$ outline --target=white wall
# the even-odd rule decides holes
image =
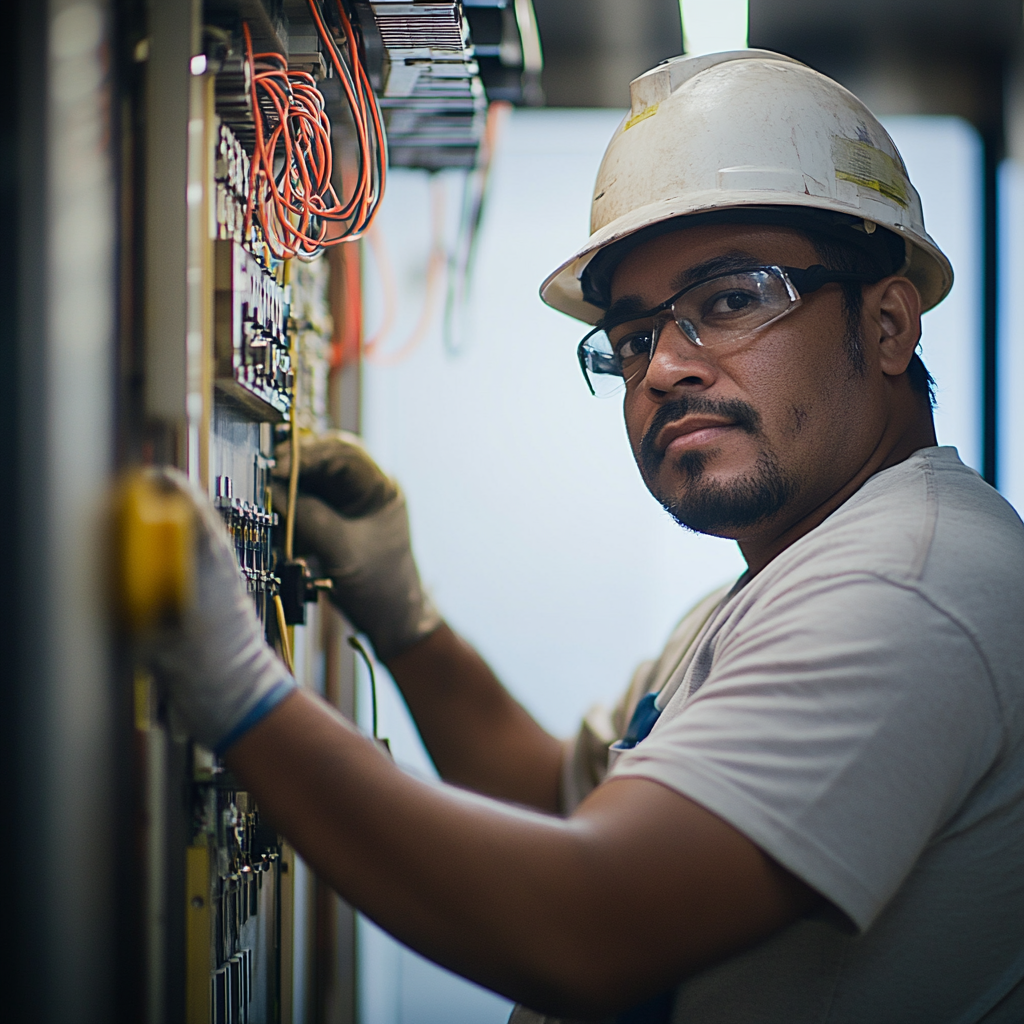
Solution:
[[[537,286],[586,236],[591,188],[603,149],[621,115],[613,111],[520,110],[514,113],[499,144],[466,321],[468,341],[461,356],[446,356],[438,317],[417,350],[396,366],[366,366],[364,424],[368,444],[384,465],[400,479],[410,499],[415,543],[422,572],[449,621],[479,647],[511,690],[547,728],[568,735],[592,701],[615,699],[638,660],[657,653],[673,623],[701,595],[738,575],[743,563],[731,542],[688,534],[675,525],[645,491],[628,448],[618,403],[594,400],[587,392],[574,357],[582,326],[542,305]],[[979,150],[973,130],[957,119],[897,118],[887,122],[923,195],[929,229],[952,258],[958,275],[953,295],[925,320],[924,358],[939,382],[939,441],[958,444],[968,462],[980,462]],[[365,923],[360,946],[363,1024],[488,1024],[505,1020],[508,1004],[429,965]],[[390,348],[399,349],[420,314],[430,238],[430,185],[425,174],[394,172],[379,221],[393,265],[400,302]],[[430,767],[398,695],[381,671],[381,723],[401,761],[425,773]],[[371,262],[366,271],[367,332],[383,317],[379,271]],[[459,177],[442,176],[451,237],[458,203]]]
[[[900,116],[883,119],[886,127],[904,158],[912,182],[921,194],[927,231],[951,260],[956,278],[952,292],[939,306],[924,316],[921,356],[937,382],[936,430],[940,444],[957,446],[963,461],[980,471],[982,454],[982,151],[980,138],[975,129],[961,118]]]

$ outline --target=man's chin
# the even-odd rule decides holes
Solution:
[[[798,490],[797,485],[782,473],[776,461],[766,453],[761,453],[754,469],[745,476],[723,480],[710,477],[700,469],[695,473],[687,473],[689,479],[672,493],[654,493],[661,504],[680,525],[693,532],[734,539],[751,528],[771,520],[791,502]]]

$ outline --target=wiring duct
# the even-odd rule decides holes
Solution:
[[[251,162],[245,230],[248,237],[254,218],[262,228],[268,248],[276,259],[314,259],[325,246],[359,238],[369,228],[383,195],[387,172],[386,139],[381,114],[362,62],[360,40],[340,0],[335,1],[348,55],[347,62],[325,23],[318,0],[307,0],[311,15],[351,111],[356,138],[354,183],[348,199],[339,198],[332,182],[334,168],[330,125],[323,97],[310,73],[289,69],[285,58],[276,52],[254,54],[249,26],[243,22],[246,58],[250,71],[250,94],[255,124],[254,150]]]

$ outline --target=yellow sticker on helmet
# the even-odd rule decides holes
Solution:
[[[652,116],[657,112],[659,104],[655,103],[647,107],[637,114],[628,119],[623,127],[623,131],[628,130],[640,122]]]
[[[857,185],[877,192],[904,207],[909,205],[908,184],[905,172],[897,160],[868,142],[834,135],[832,149],[836,178],[852,182]]]

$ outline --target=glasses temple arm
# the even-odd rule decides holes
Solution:
[[[804,294],[815,291],[830,283],[851,283],[855,282],[866,283],[872,282],[882,279],[878,275],[855,272],[839,271],[828,268],[820,264],[816,264],[805,269],[788,267],[782,268],[790,279],[792,283],[799,293]]]
[[[580,367],[590,392],[592,396],[596,397],[596,392],[591,381],[589,373],[586,365],[585,346],[590,337],[596,332],[592,330],[586,337],[582,339],[577,348],[577,356]]]

